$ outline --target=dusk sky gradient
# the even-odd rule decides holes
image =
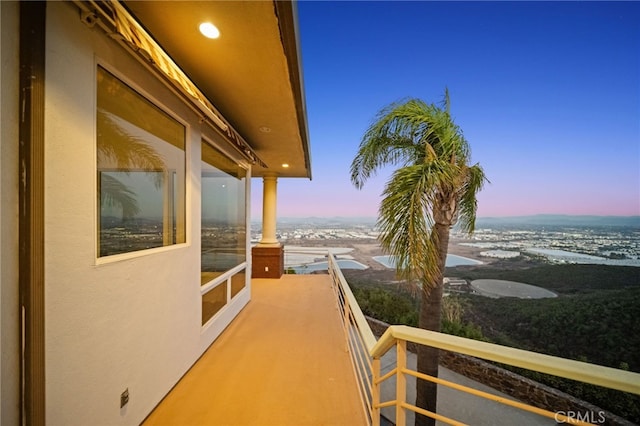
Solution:
[[[313,179],[279,179],[278,184],[278,217],[331,216],[376,216],[383,188],[392,170],[384,170],[357,191],[350,182],[349,168],[365,131],[383,106],[412,97],[439,104],[446,86],[450,92],[452,115],[471,145],[473,162],[481,163],[490,181],[478,196],[478,217],[542,214],[599,215],[640,215],[640,2],[346,2],[302,0],[298,3],[300,34],[310,140]],[[262,184],[255,179],[252,200],[253,217],[261,217]]]

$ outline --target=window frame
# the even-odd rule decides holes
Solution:
[[[193,128],[189,121],[180,116],[176,111],[140,84],[135,80],[144,80],[144,76],[137,71],[130,75],[126,75],[108,62],[100,58],[96,58],[93,67],[93,80],[94,84],[93,93],[94,98],[93,105],[93,158],[94,182],[93,186],[94,226],[94,257],[96,266],[152,255],[169,251],[185,249],[191,245],[191,208],[190,204],[191,198],[191,164],[192,138]],[[98,104],[98,70],[99,66],[161,111],[184,127],[185,131],[184,152],[184,242],[166,245],[128,252],[104,256],[99,256],[100,248],[99,189],[99,180],[97,152],[98,130],[97,116]],[[159,82],[168,97],[178,105],[182,105],[183,101],[176,95],[174,90],[163,81],[154,77]]]
[[[223,272],[218,276],[203,284],[199,284],[201,302],[200,306],[202,310],[202,297],[214,289],[221,285],[225,285],[227,298],[225,305],[223,306],[207,320],[200,325],[203,332],[213,324],[217,318],[224,314],[234,300],[246,292],[250,290],[251,275],[250,266],[251,249],[250,238],[250,226],[251,220],[250,216],[251,206],[251,167],[247,162],[232,155],[212,138],[202,134],[199,142],[200,146],[204,143],[208,144],[239,166],[245,170],[245,200],[244,204],[245,234],[245,260],[237,265]],[[245,273],[245,280],[244,287],[232,296],[232,278],[242,271]],[[200,227],[202,224],[202,204],[200,204]],[[200,152],[200,157],[197,162],[201,167],[202,161],[202,152]],[[202,228],[198,236],[201,243],[202,233]],[[202,168],[199,175],[202,184]],[[202,269],[202,264],[200,264],[200,274]],[[202,203],[202,195],[199,202]],[[200,254],[202,249],[200,245]]]

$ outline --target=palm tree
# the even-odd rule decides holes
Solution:
[[[351,181],[358,189],[383,166],[400,165],[386,184],[379,210],[378,226],[380,230],[379,238],[383,250],[395,258],[397,273],[421,293],[421,304],[418,327],[440,332],[443,277],[451,227],[457,223],[464,232],[472,233],[474,229],[477,204],[476,196],[486,180],[483,170],[478,164],[470,165],[470,151],[468,143],[451,116],[448,91],[446,89],[442,107],[415,99],[389,105],[378,113],[375,121],[364,134],[358,151],[351,165]],[[425,374],[438,377],[439,350],[421,345],[418,351],[417,370]],[[437,392],[435,383],[418,379],[416,405],[432,412],[436,411]],[[436,424],[434,419],[416,414],[416,425]]]

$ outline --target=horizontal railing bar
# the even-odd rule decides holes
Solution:
[[[361,348],[360,354],[360,358],[364,359],[364,360],[363,364],[368,371],[371,372],[373,368],[372,359],[364,346],[364,342],[360,342],[363,344],[359,347]]]
[[[397,404],[397,400],[392,400],[390,401],[382,402],[376,405],[376,408],[384,408],[394,406],[398,405]]]
[[[368,394],[371,394],[372,389],[368,374],[366,374],[362,365],[361,362],[355,362],[352,356],[352,363],[357,374],[356,375],[358,379],[359,385],[363,390],[368,392]],[[368,402],[367,400],[367,405],[371,405]]]
[[[373,358],[379,358],[391,348],[397,340],[403,340],[484,359],[583,382],[640,395],[640,374],[612,368],[523,350],[495,344],[463,338],[436,332],[405,326],[389,326],[383,335],[369,352]]]
[[[352,306],[352,313],[358,329],[362,336],[363,341],[365,342],[365,346],[370,353],[376,343],[376,339],[367,322],[355,298],[346,281],[342,272],[336,264],[334,255],[330,252],[328,252],[329,265],[333,269],[338,280],[342,288],[346,303]]]
[[[363,407],[366,413],[370,416],[372,411],[371,398],[372,390],[370,385],[362,380],[363,375],[355,364],[352,356],[351,361],[351,365],[353,368],[357,381],[358,390]]]
[[[366,366],[363,362],[361,356],[357,356],[359,357],[355,358],[357,362],[353,363],[356,365],[358,376],[360,376],[360,380],[365,386],[366,389],[371,390],[371,386],[372,386],[369,378],[369,374],[366,371]],[[359,353],[362,351],[358,351]],[[368,370],[371,371],[371,369]]]
[[[356,382],[362,405],[364,412],[370,420],[372,413],[372,405],[370,395],[373,393],[369,384],[363,382],[363,375],[360,370],[360,368],[353,356],[353,349],[351,345],[351,338],[348,338],[348,349],[351,354],[350,359],[356,380]]]
[[[451,425],[458,426],[468,426],[464,423],[462,423],[444,416],[420,408],[414,405],[409,404],[404,401],[400,406],[404,408],[426,416],[443,422]]]
[[[347,349],[350,353],[350,357],[356,378],[358,390],[361,398],[363,408],[369,424],[380,424],[374,421],[373,396],[374,391],[371,382],[373,378],[373,369],[370,351],[376,340],[361,310],[331,252],[327,252],[329,275],[336,300],[341,321],[346,337]]]
[[[425,380],[451,388],[462,392],[516,408],[559,421],[559,419],[573,425],[586,426],[592,425],[590,423],[583,422],[573,418],[549,411],[524,403],[499,396],[462,385],[418,372],[414,370],[407,369],[403,369],[403,373]]]
[[[376,385],[381,383],[388,379],[389,378],[397,374],[398,368],[396,367],[384,375],[379,378],[375,383]]]

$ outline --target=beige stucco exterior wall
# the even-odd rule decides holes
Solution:
[[[0,1],[0,46],[1,58],[0,79],[0,209],[0,384],[0,426],[13,426],[19,424],[19,321],[18,278],[18,102],[18,78],[19,68],[18,55],[19,3],[10,1]]]
[[[70,3],[48,2],[47,8],[46,88],[45,97],[45,229],[46,415],[48,424],[71,425],[138,425],[210,344],[249,299],[249,291],[242,293],[210,327],[201,328],[200,261],[200,209],[199,192],[201,136],[210,130],[200,127],[198,117],[158,80],[97,28],[90,29],[80,22],[78,10]],[[95,86],[96,61],[100,63],[187,123],[187,243],[139,253],[117,261],[96,260],[96,209]],[[127,388],[131,399],[124,408],[120,409],[120,395]]]

